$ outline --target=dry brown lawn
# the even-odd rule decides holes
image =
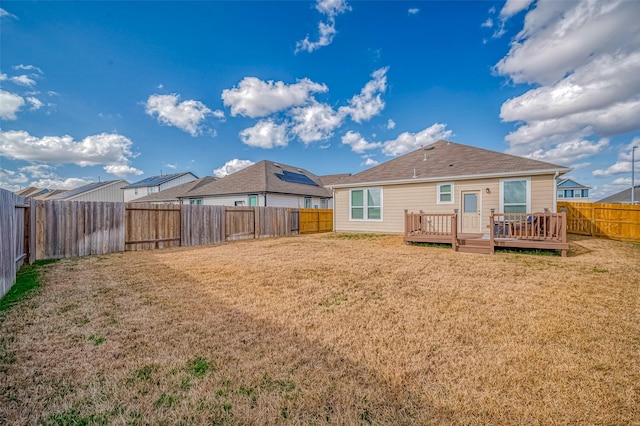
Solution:
[[[456,253],[447,248],[407,246],[397,236],[324,235],[236,242],[216,246],[137,252],[65,260],[46,267],[45,286],[37,295],[0,317],[0,424],[244,424],[640,424],[640,244],[573,237],[569,258],[502,252],[492,256]]]

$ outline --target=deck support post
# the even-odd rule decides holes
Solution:
[[[452,244],[452,248],[454,251],[458,251],[458,247],[457,228],[457,221],[458,209],[454,209],[454,213],[451,219],[451,224]]]
[[[492,256],[495,252],[495,247],[494,242],[495,234],[494,236],[495,230],[495,223],[494,219],[495,209],[491,207],[490,211],[489,226],[489,247],[490,253]]]

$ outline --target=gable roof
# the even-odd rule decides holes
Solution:
[[[631,187],[624,190],[617,193],[604,198],[598,201],[598,203],[618,203],[631,204]],[[636,185],[634,188],[634,200],[636,204],[640,202],[640,185]]]
[[[121,180],[114,180],[95,182],[90,183],[70,190],[55,196],[50,197],[49,199],[54,200],[67,200],[75,197],[79,195],[98,190],[104,187],[109,186],[116,183],[120,184],[127,184],[128,182],[124,180],[120,179]]]
[[[441,140],[366,170],[344,179],[344,183],[329,185],[331,187],[346,187],[365,184],[386,184],[428,181],[457,180],[478,178],[519,176],[539,174],[552,174],[556,172],[563,174],[569,172],[570,168],[517,156],[497,152],[443,140]]]
[[[229,175],[193,189],[179,198],[189,198],[230,194],[259,193],[276,193],[323,197],[331,197],[331,192],[322,186],[322,183],[318,177],[309,171],[292,166],[267,160],[263,160]]]
[[[124,187],[122,189],[141,187],[157,186],[172,180],[183,176],[189,174],[193,175],[197,180],[197,176],[190,172],[182,172],[180,173],[168,174],[153,176],[144,179],[137,182],[135,182]]]
[[[556,187],[559,189],[566,189],[581,188],[590,189],[591,187],[584,185],[581,184],[570,178],[557,178],[556,181]]]
[[[179,197],[180,197],[192,190],[207,184],[217,179],[217,178],[210,176],[205,176],[205,177],[181,184],[167,189],[144,196],[130,201],[134,203],[147,202],[160,202],[179,201]]]

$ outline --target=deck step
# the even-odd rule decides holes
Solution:
[[[491,254],[491,250],[488,244],[477,245],[475,244],[470,244],[466,243],[468,244],[459,244],[458,247],[458,251],[461,252],[481,254]]]

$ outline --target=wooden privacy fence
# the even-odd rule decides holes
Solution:
[[[30,217],[30,207],[25,198],[16,195],[0,188],[0,297],[4,296],[11,288],[15,281],[17,272],[25,261],[29,261],[29,250],[30,246],[29,235],[29,230],[31,222]]]
[[[607,238],[620,240],[640,242],[640,205],[620,204],[590,203],[566,202],[558,202],[558,211],[566,207],[567,215],[567,230],[569,233]]]
[[[333,230],[333,209],[300,209],[300,234],[314,233],[329,232]]]
[[[333,223],[333,217],[307,215],[305,209],[295,209],[271,207],[237,207],[190,205],[163,205],[139,203],[126,203],[52,201],[36,200],[35,205],[35,225],[36,259],[61,258],[94,254],[103,254],[127,250],[145,250],[178,246],[195,246],[242,239],[297,235],[303,226],[316,232],[329,231],[333,228],[327,226],[326,221]],[[310,226],[302,220],[308,216],[314,221]]]

